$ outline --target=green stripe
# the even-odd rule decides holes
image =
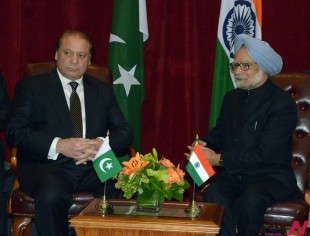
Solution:
[[[216,52],[214,72],[213,82],[212,89],[211,108],[210,113],[209,128],[213,128],[216,124],[216,120],[219,114],[222,101],[225,94],[229,91],[235,88],[234,87],[234,86],[231,79],[229,68],[229,61],[227,55],[220,42],[217,39],[216,48]]]
[[[202,179],[200,177],[196,171],[194,167],[191,163],[190,160],[186,166],[186,169],[194,181],[196,183],[198,187],[202,185],[203,183]]]

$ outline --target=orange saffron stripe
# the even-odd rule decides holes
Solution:
[[[194,149],[194,153],[195,152],[197,156],[207,173],[208,173],[209,177],[213,176],[215,173],[215,172],[208,160],[205,156],[200,146],[198,145],[196,145]]]
[[[262,30],[262,0],[253,0],[254,6],[255,4],[256,12],[257,19],[260,25],[260,26]]]

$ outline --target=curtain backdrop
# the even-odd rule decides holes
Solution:
[[[152,147],[156,147],[159,155],[164,155],[184,167],[186,162],[183,153],[187,151],[186,146],[192,143],[197,132],[201,136],[207,135],[208,130],[209,114],[215,52],[215,46],[220,5],[220,0],[148,0],[147,5],[150,38],[145,45],[145,84],[146,92],[142,118],[142,147],[143,153],[150,151]],[[13,96],[16,81],[21,77],[25,64],[54,59],[54,46],[58,37],[65,29],[74,27],[82,29],[92,36],[95,46],[95,56],[94,63],[107,65],[108,56],[109,36],[111,27],[113,0],[44,0],[2,0],[0,11],[0,47],[1,51],[0,64],[0,69],[6,79],[9,95]],[[310,0],[304,0],[294,1],[288,0],[263,1],[263,28],[262,37],[272,45],[282,56],[284,60],[284,66],[283,71],[302,71],[310,68]]]

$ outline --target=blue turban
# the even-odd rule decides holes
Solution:
[[[272,76],[279,73],[282,69],[283,63],[281,56],[274,51],[268,43],[252,37],[248,35],[244,34],[240,34],[235,37],[234,46],[234,55],[240,49],[243,44],[246,48],[248,53],[255,62],[260,66],[263,71],[269,74],[269,76]]]

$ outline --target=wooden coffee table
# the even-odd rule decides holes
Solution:
[[[71,226],[74,227],[78,236],[163,236],[187,236],[218,235],[223,216],[223,207],[217,204],[203,203],[197,203],[201,210],[200,216],[192,217],[184,212],[189,203],[184,202],[165,202],[161,211],[158,213],[136,212],[135,209],[135,202],[126,200],[112,200],[109,202],[113,205],[114,213],[103,216],[97,213],[96,205],[101,199],[95,199],[78,215],[70,220]]]

